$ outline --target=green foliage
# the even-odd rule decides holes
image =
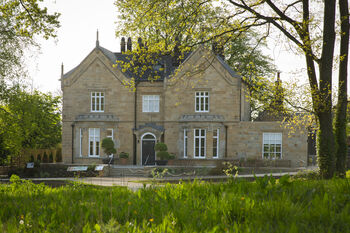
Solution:
[[[306,232],[347,232],[350,227],[350,199],[350,184],[348,180],[342,179],[301,181],[292,179],[287,175],[278,180],[268,176],[257,179],[253,182],[231,180],[226,183],[215,184],[196,181],[192,183],[183,183],[175,185],[167,184],[161,187],[153,186],[135,191],[130,190],[124,187],[96,187],[75,182],[59,188],[51,188],[42,184],[36,185],[26,180],[22,180],[12,175],[10,184],[0,184],[0,205],[6,208],[0,208],[0,229],[4,232],[140,232]]]
[[[41,156],[41,154],[38,154],[37,157],[37,161],[41,162],[42,161]]]
[[[346,173],[346,178],[350,178],[350,171],[349,169]]]
[[[55,160],[57,162],[62,162],[62,148],[60,147],[58,147],[56,151]]]
[[[168,149],[166,144],[162,142],[157,142],[155,146],[155,151],[157,151],[156,153],[157,157],[161,160],[168,160],[170,158],[170,154],[167,151]]]
[[[224,166],[223,171],[226,176],[231,177],[237,177],[239,172],[238,166],[234,165],[234,163],[226,162],[224,162],[223,165]]]
[[[166,151],[160,151],[156,152],[157,157],[161,160],[168,160],[169,158],[169,153]]]
[[[34,162],[35,161],[34,156],[35,155],[31,154],[29,162]]]
[[[53,155],[52,151],[50,151],[49,158],[49,163],[53,163]]]
[[[119,158],[124,158],[125,159],[129,158],[129,154],[126,152],[122,152],[119,154]]]
[[[17,77],[24,78],[21,76],[24,72],[23,57],[25,50],[31,47],[39,47],[35,40],[39,37],[37,36],[47,39],[51,37],[56,37],[56,30],[60,25],[58,21],[59,14],[55,13],[49,14],[47,8],[40,6],[42,1],[43,0],[32,0],[28,1],[14,0],[2,0],[0,7],[0,42],[1,46],[0,55],[0,80]]]
[[[0,146],[3,146],[8,152],[10,156],[16,157],[23,149],[32,148],[50,148],[56,146],[61,140],[61,121],[60,106],[61,98],[57,97],[37,91],[29,92],[22,87],[18,86],[13,87],[0,90],[0,98],[1,102],[0,107],[0,134],[3,140]]]
[[[106,155],[110,155],[116,153],[116,149],[114,147],[114,143],[112,139],[110,138],[104,138],[102,141],[102,147],[104,151],[104,152]]]
[[[43,161],[41,162],[45,163],[48,163],[48,156],[46,152],[46,150],[43,155]]]
[[[176,159],[176,154],[172,153],[169,153],[168,159],[171,160],[172,160]]]
[[[225,57],[229,65],[242,76],[250,88],[253,108],[252,115],[257,115],[257,111],[262,111],[271,101],[271,88],[273,84],[269,79],[276,70],[270,59],[262,54],[261,49],[267,46],[260,39],[260,35],[249,30],[241,28],[236,19],[228,17],[231,13],[228,8],[212,1],[192,0],[181,1],[173,0],[168,1],[156,0],[150,1],[146,0],[130,1],[116,0],[115,4],[121,14],[118,16],[116,36],[132,35],[134,41],[142,37],[142,43],[134,47],[133,51],[126,51],[126,61],[119,61],[117,66],[124,71],[128,71],[134,77],[129,81],[125,81],[124,85],[134,91],[140,78],[145,77],[152,82],[160,77],[159,73],[163,67],[159,71],[153,67],[159,66],[158,61],[161,56],[171,55],[177,65],[181,64],[186,54],[202,45],[209,47],[216,44],[213,48],[214,52]],[[180,85],[188,85],[195,86],[201,83],[201,78],[192,79],[190,73],[186,74],[186,78],[176,78],[177,70],[171,77],[170,83],[176,82]],[[202,68],[193,65],[192,73],[204,72]],[[206,54],[209,63],[214,61],[213,56]]]
[[[162,142],[157,142],[155,146],[155,151],[167,151],[167,149],[168,149],[166,144]]]

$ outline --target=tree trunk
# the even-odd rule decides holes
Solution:
[[[333,177],[335,165],[335,159],[334,154],[335,150],[334,141],[334,136],[332,128],[332,114],[328,112],[329,113],[322,113],[318,115],[319,123],[319,129],[317,133],[317,157],[318,163],[320,170],[321,176],[328,179]]]
[[[336,154],[336,170],[337,174],[341,177],[345,177],[346,162],[347,150],[347,137],[346,133],[347,117],[347,71],[348,61],[349,39],[349,32],[350,28],[349,23],[349,17],[348,0],[339,0],[339,5],[341,25],[340,57],[339,72],[339,80],[338,99],[335,123]]]
[[[324,0],[324,14],[323,37],[323,41],[321,59],[319,66],[319,71],[320,75],[319,82],[319,104],[317,109],[315,109],[319,122],[318,141],[317,145],[318,161],[322,177],[327,179],[332,178],[335,170],[335,145],[332,123],[332,73],[334,52],[335,40],[335,7],[336,5],[334,0]]]

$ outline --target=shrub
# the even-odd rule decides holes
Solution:
[[[125,159],[129,158],[129,154],[126,152],[122,152],[119,154],[119,158],[124,158]]]
[[[350,178],[350,171],[349,169],[346,173],[346,178]]]
[[[49,163],[53,163],[53,155],[52,150],[49,155]]]
[[[41,167],[40,166],[41,161],[40,160],[36,160],[34,163],[34,167],[37,168]]]
[[[175,153],[169,153],[169,155],[168,159],[170,160],[174,160],[176,157]]]
[[[56,152],[55,161],[58,162],[62,162],[62,150],[59,146],[59,148],[57,148]]]
[[[158,151],[167,151],[167,149],[168,149],[166,144],[161,142],[158,142],[155,146],[155,150]]]
[[[96,167],[96,164],[90,164],[88,167],[87,171],[94,171]]]
[[[112,139],[110,138],[104,138],[102,141],[102,145],[101,145],[103,149],[105,154],[108,155],[110,155],[116,153],[116,149],[114,147],[114,143]]]
[[[45,150],[43,157],[43,163],[48,163],[48,156]]]
[[[34,157],[33,153],[30,157],[29,163],[30,162],[34,162]]]
[[[168,160],[170,156],[168,152],[166,151],[158,151],[157,153],[157,157],[161,160]]]
[[[38,154],[37,156],[37,160],[40,164],[41,160],[41,154]]]
[[[168,149],[166,144],[162,142],[158,142],[155,146],[155,150],[158,152],[156,154],[159,159],[162,160],[166,160],[170,159],[170,155],[167,151],[167,149]]]

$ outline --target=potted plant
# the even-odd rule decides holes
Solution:
[[[166,144],[162,142],[158,142],[155,146],[156,155],[158,159],[157,161],[156,159],[156,164],[159,165],[167,165],[169,157],[169,153],[167,151],[167,146]]]
[[[113,154],[116,153],[116,149],[114,147],[114,143],[112,139],[110,138],[104,138],[102,141],[102,145],[101,145],[103,149],[105,154],[110,156],[109,157],[109,158],[103,160],[104,163],[113,163],[114,161]]]
[[[122,165],[126,165],[128,162],[129,154],[126,152],[121,152],[119,155],[120,161]]]
[[[169,153],[168,161],[168,165],[174,165],[174,161],[176,157],[175,153]]]

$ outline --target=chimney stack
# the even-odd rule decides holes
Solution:
[[[96,47],[99,47],[99,32],[97,28],[96,37]]]
[[[127,41],[127,50],[130,51],[132,50],[132,41],[130,36]]]
[[[62,61],[61,68],[61,78],[63,78],[64,74],[64,66]]]
[[[180,62],[180,48],[179,50],[180,42],[178,36],[176,36],[175,39],[174,54],[172,60],[173,60],[172,63],[173,61],[173,66],[179,66]]]
[[[144,46],[142,42],[142,40],[140,36],[138,39],[138,45],[141,50]]]
[[[121,49],[121,52],[124,53],[126,48],[125,38],[123,37],[122,36],[120,45]]]

